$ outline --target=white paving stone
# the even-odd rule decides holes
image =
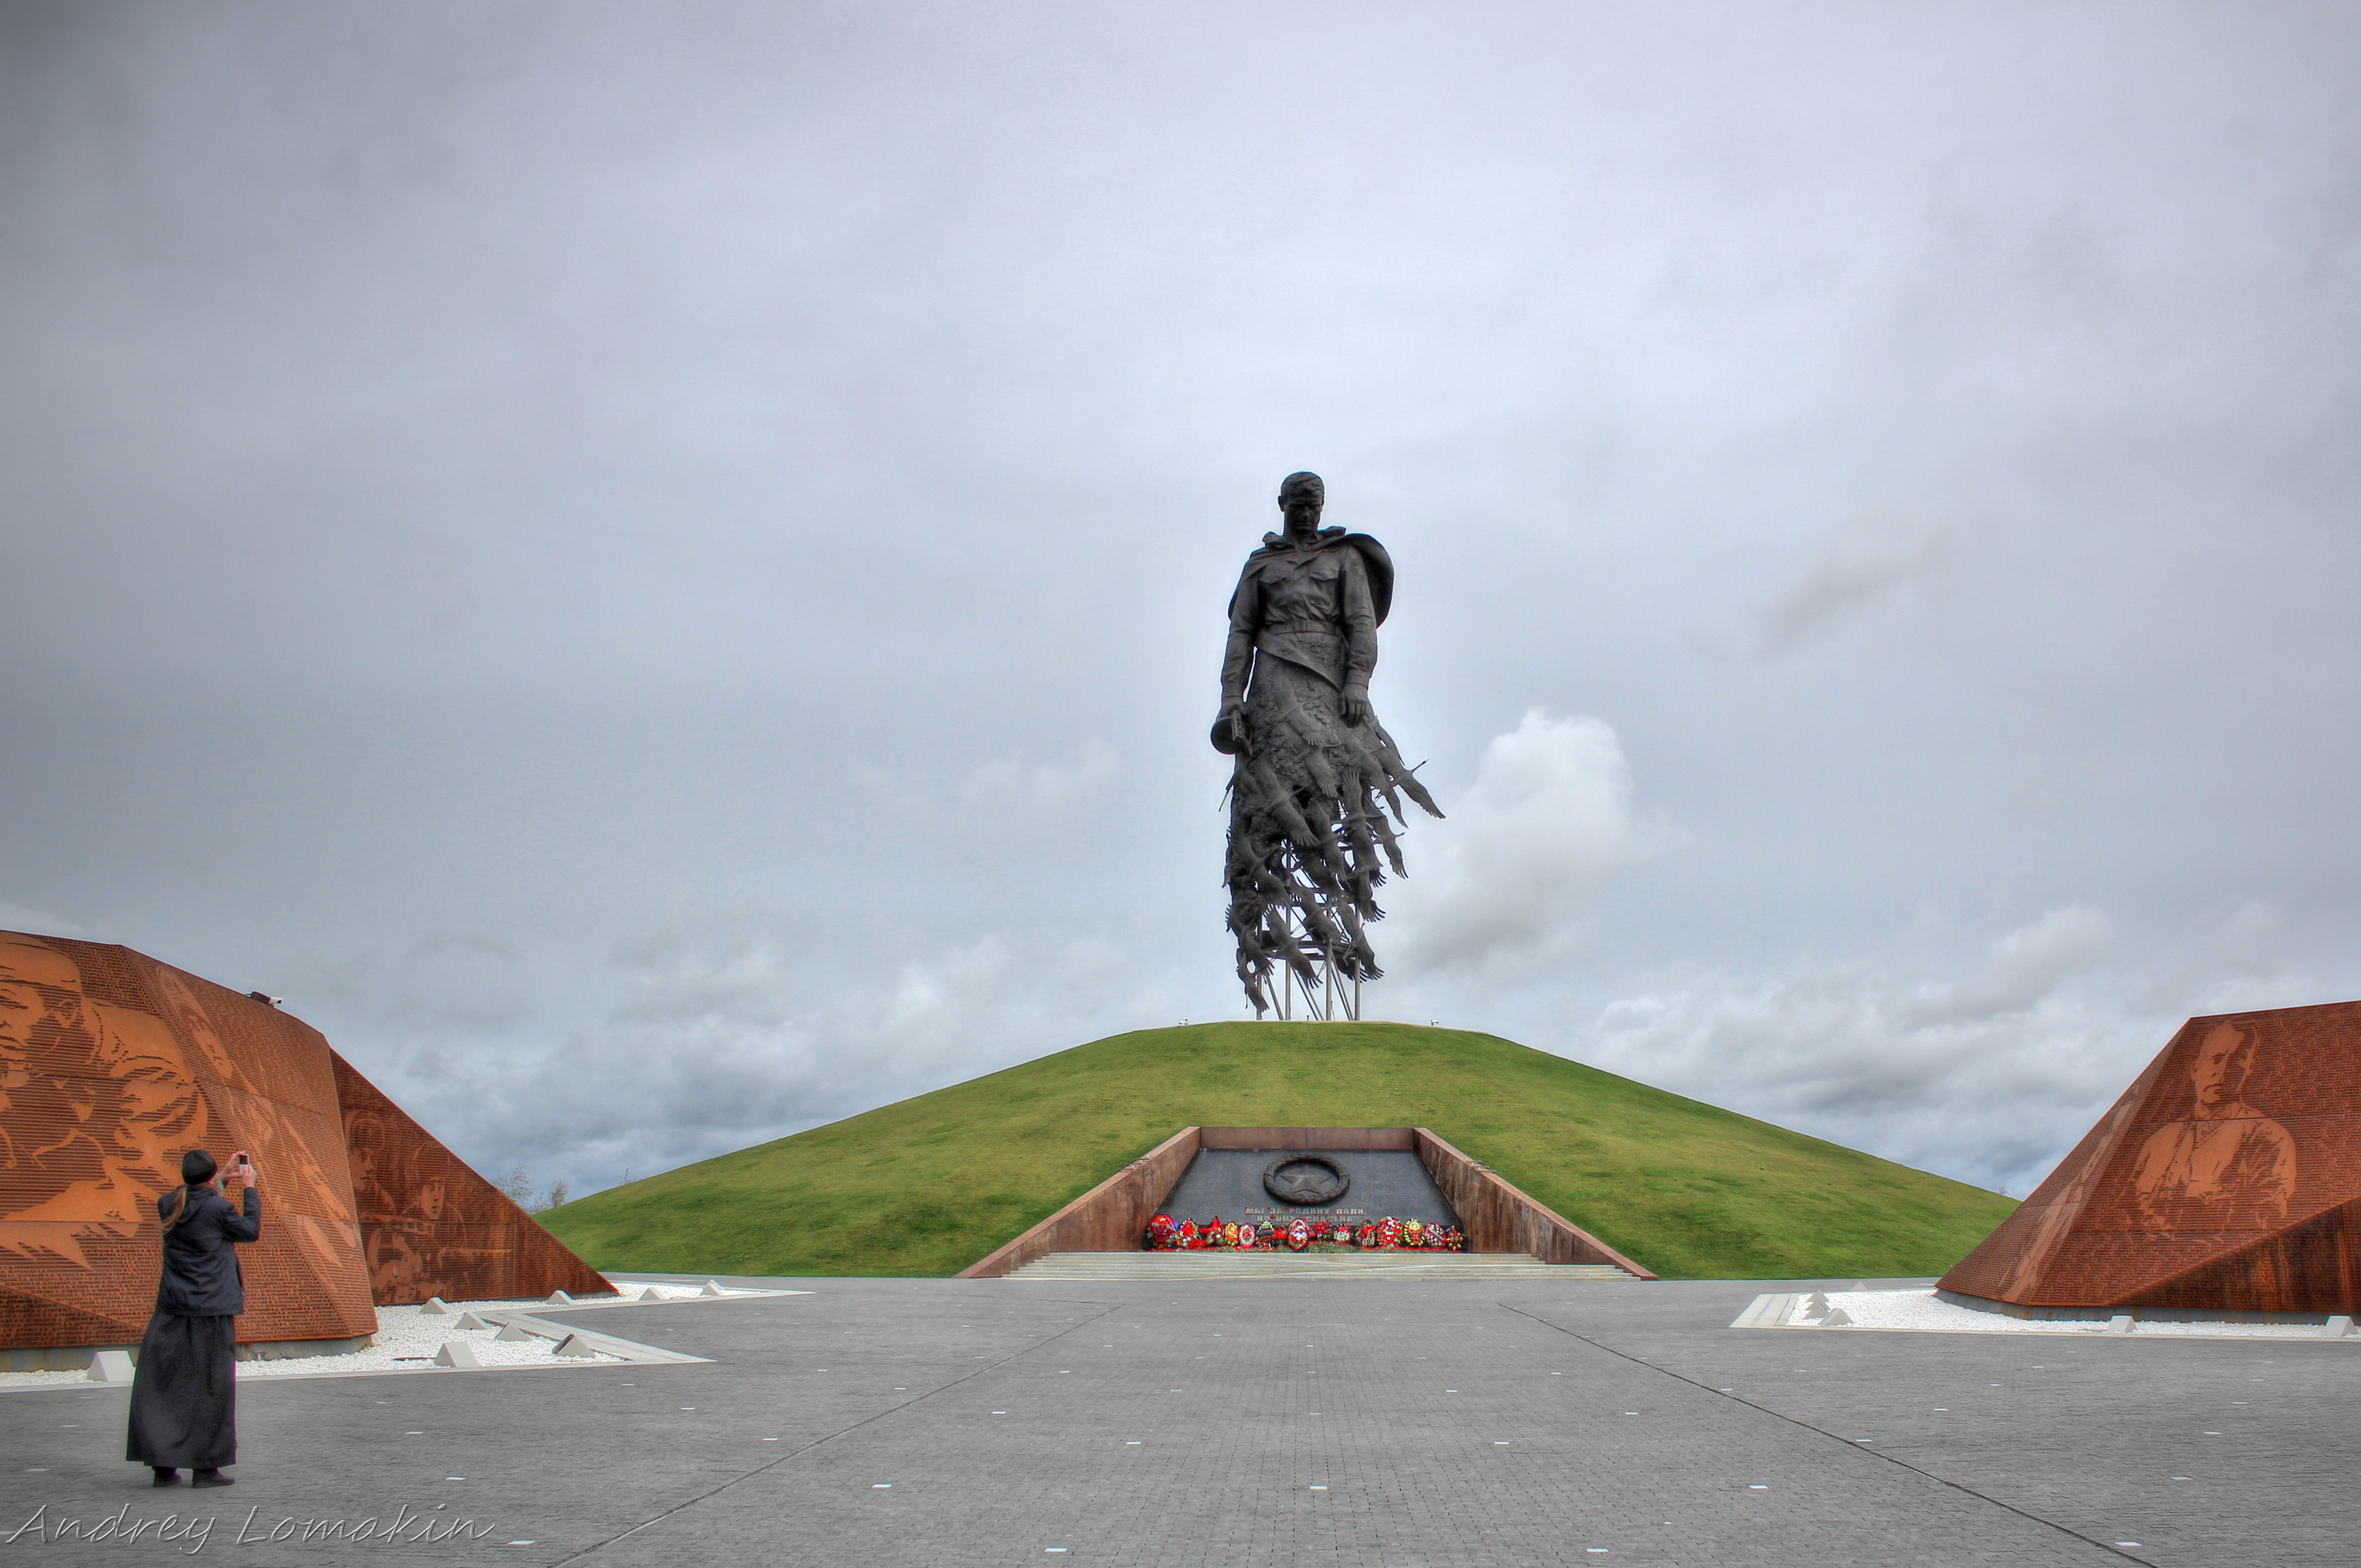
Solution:
[[[236,1375],[242,1379],[335,1376],[363,1373],[445,1371],[433,1359],[447,1342],[465,1343],[483,1368],[530,1366],[578,1367],[623,1364],[621,1358],[601,1353],[555,1356],[555,1341],[537,1336],[503,1342],[495,1337],[501,1325],[483,1321],[484,1312],[535,1313],[549,1307],[545,1298],[445,1303],[438,1299],[431,1305],[395,1306],[376,1308],[377,1326],[372,1348],[346,1354],[239,1362]],[[709,1301],[708,1288],[719,1288],[721,1299],[809,1292],[635,1283],[624,1287],[627,1303]],[[0,1373],[0,1392],[87,1383],[85,1371]],[[467,1331],[454,1325],[471,1313],[483,1327]],[[579,1302],[571,1311],[603,1304],[612,1299]],[[583,1328],[595,1328],[595,1322],[575,1320]]]
[[[1841,1311],[1850,1321],[1826,1327],[1805,1322],[1793,1309],[1783,1327],[1808,1327],[1821,1332],[1854,1330],[2064,1335],[2090,1335],[2109,1333],[2110,1312],[2081,1320],[2024,1319],[1942,1301],[1932,1289],[1877,1291],[1827,1291],[1830,1318]],[[2128,1330],[2135,1338],[2186,1337],[2315,1340],[2323,1337],[2320,1324],[2216,1321],[2180,1322],[2136,1319]]]

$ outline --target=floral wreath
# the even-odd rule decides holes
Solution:
[[[1384,1218],[1359,1223],[1298,1218],[1266,1223],[1179,1220],[1160,1212],[1151,1220],[1142,1238],[1145,1250],[1160,1251],[1223,1249],[1303,1251],[1313,1245],[1340,1246],[1377,1251],[1466,1251],[1466,1239],[1459,1228],[1412,1219]]]

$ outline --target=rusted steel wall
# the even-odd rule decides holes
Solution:
[[[331,1049],[340,1104],[344,1140],[372,1298],[378,1305],[416,1304],[437,1295],[448,1300],[479,1300],[545,1296],[561,1288],[578,1298],[614,1294],[615,1288],[502,1192],[460,1160]]]
[[[2183,1275],[2137,1292],[2122,1303],[2127,1307],[2352,1313],[2361,1302],[2361,1201],[2342,1204]]]
[[[1208,1127],[1200,1128],[1201,1147],[1211,1149],[1362,1151],[1412,1150],[1417,1146],[1411,1128],[1249,1127]]]
[[[374,1332],[372,1262],[386,1252],[386,1226],[415,1228],[424,1205],[449,1196],[448,1213],[503,1224],[504,1243],[481,1238],[478,1249],[532,1261],[502,1278],[533,1288],[489,1294],[545,1294],[541,1277],[560,1279],[577,1293],[609,1288],[502,1197],[503,1213],[479,1199],[490,1188],[356,1075],[379,1125],[390,1129],[372,1167],[399,1187],[417,1174],[407,1196],[357,1201],[347,1137],[354,1117],[346,1069],[318,1030],[273,1007],[122,947],[0,931],[0,1350],[25,1351],[137,1343],[154,1304],[162,1245],[154,1200],[178,1187],[182,1153],[203,1147],[226,1168],[235,1150],[249,1151],[263,1182],[263,1235],[239,1250],[248,1304],[236,1327],[241,1343],[343,1341]],[[374,1295],[378,1302],[462,1294],[467,1279],[418,1273],[419,1295]],[[396,1146],[409,1149],[408,1164],[386,1155]]]
[[[1191,1126],[1181,1131],[1013,1240],[960,1272],[955,1278],[997,1277],[1053,1251],[1137,1251],[1149,1219],[1199,1151],[1201,1128]]]
[[[1414,1129],[1420,1158],[1461,1220],[1469,1253],[1526,1253],[1553,1264],[1612,1264],[1647,1280],[1658,1277],[1543,1206],[1425,1128]]]
[[[348,1339],[375,1332],[358,1224],[343,1153],[335,1081],[324,1036],[294,1017],[120,946],[0,932],[0,1349],[136,1344],[154,1307],[162,1240],[154,1201],[178,1188],[181,1156],[203,1147],[226,1168],[235,1150],[248,1150],[263,1180],[264,1228],[259,1241],[239,1248],[248,1305],[236,1328],[242,1343]]]
[[[2191,1018],[2028,1201],[1944,1277],[1941,1288],[1963,1296],[2025,1307],[2153,1308],[2337,1313],[2361,1310],[2361,1002]]]

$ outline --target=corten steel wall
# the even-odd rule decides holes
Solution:
[[[369,1260],[396,1252],[419,1218],[400,1201],[357,1200],[346,1138],[347,1124],[406,1129],[388,1144],[487,1217],[511,1223],[514,1294],[545,1294],[549,1277],[577,1292],[608,1287],[511,1206],[502,1214],[475,1198],[484,1184],[339,1061],[319,1031],[272,1007],[121,947],[0,931],[0,1352],[137,1343],[153,1308],[161,1247],[154,1199],[178,1187],[181,1155],[202,1146],[225,1165],[234,1150],[247,1149],[263,1178],[263,1233],[239,1250],[248,1307],[237,1322],[240,1343],[269,1344],[358,1339],[375,1332]],[[455,1269],[451,1294],[472,1277]]]
[[[1201,1128],[1185,1128],[1033,1227],[955,1276],[960,1278],[997,1277],[1053,1251],[1137,1251],[1148,1221],[1199,1151]]]
[[[438,1296],[454,1301],[544,1296],[561,1288],[577,1297],[614,1294],[612,1287],[503,1193],[459,1160],[342,1058],[331,1051],[351,1182],[362,1230],[367,1275],[377,1305],[412,1304]]]
[[[2350,1312],[2361,1307],[2361,1002],[2191,1018],[2037,1190],[1940,1282],[1946,1291],[2016,1307]]]
[[[0,1349],[136,1344],[154,1307],[161,1249],[154,1200],[178,1187],[181,1154],[202,1146],[225,1166],[233,1150],[247,1149],[264,1179],[262,1238],[239,1249],[248,1309],[237,1322],[240,1342],[330,1341],[368,1335],[376,1329],[339,1121],[336,1086],[324,1037],[293,1017],[122,947],[0,932]]]
[[[1521,1252],[1555,1263],[1609,1263],[1647,1279],[1658,1277],[1537,1202],[1423,1128],[1189,1127],[957,1276],[961,1278],[997,1277],[1053,1251],[1138,1251],[1146,1227],[1201,1148],[1295,1150],[1414,1150],[1462,1220],[1471,1252]]]
[[[1460,1219],[1469,1253],[1524,1253],[1554,1264],[1611,1264],[1646,1280],[1658,1277],[1525,1194],[1427,1129],[1413,1129],[1420,1158]]]

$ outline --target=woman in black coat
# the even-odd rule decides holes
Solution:
[[[156,1486],[178,1484],[178,1466],[191,1467],[195,1487],[232,1485],[218,1468],[235,1461],[236,1316],[245,1308],[242,1276],[232,1244],[255,1242],[261,1229],[258,1175],[242,1151],[230,1175],[244,1183],[242,1213],[214,1185],[215,1161],[201,1149],[182,1158],[183,1188],[157,1200],[164,1232],[162,1269],[155,1311],[143,1337],[131,1393],[126,1459],[152,1466]]]

